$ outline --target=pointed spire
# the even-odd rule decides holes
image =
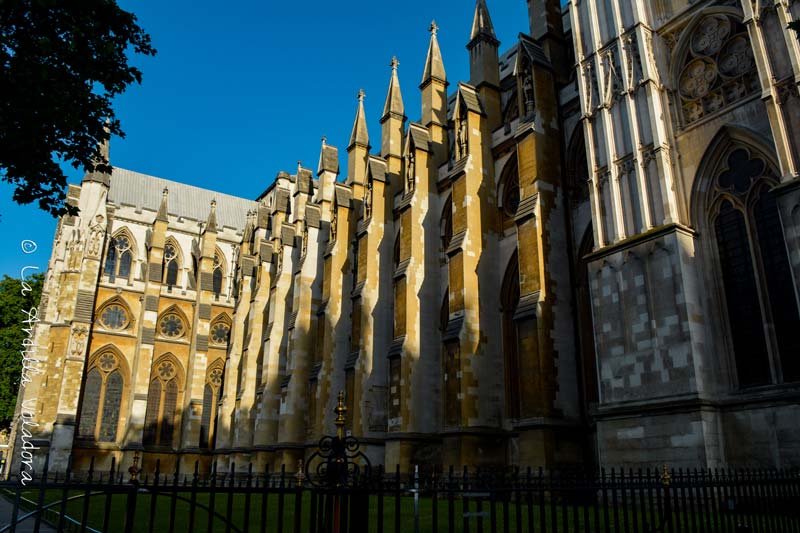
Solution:
[[[397,71],[400,64],[396,56],[392,58],[390,65],[392,70],[389,87],[385,103],[381,120],[384,121],[392,114],[400,117],[404,117],[404,105]]]
[[[497,40],[489,12],[488,8],[486,4],[486,0],[476,0],[476,4],[470,40],[471,44],[480,38],[488,39],[491,42],[497,42]]]
[[[350,138],[348,149],[349,150],[355,145],[360,145],[365,147],[369,147],[369,139],[364,108],[365,91],[361,89],[358,94],[358,105],[357,112]]]
[[[168,222],[168,197],[169,193],[168,188],[165,187],[163,190],[161,203],[156,217],[156,221]]]
[[[217,224],[216,209],[217,203],[215,199],[212,199],[210,206],[210,211],[205,229],[206,232],[217,232]]]
[[[432,22],[429,29],[431,37],[428,51],[421,85],[423,86],[434,79],[446,83],[446,74],[442,58],[437,36],[439,28],[435,21]]]
[[[98,157],[94,157],[92,162],[95,167],[91,172],[87,172],[83,179],[84,182],[93,181],[109,186],[111,173],[110,160],[110,121],[106,119],[104,127],[104,131],[107,137],[99,142],[97,149]]]

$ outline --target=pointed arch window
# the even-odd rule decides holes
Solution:
[[[223,379],[223,368],[222,364],[217,364],[212,366],[207,373],[203,399],[203,410],[201,418],[200,435],[200,439],[199,446],[205,449],[213,447],[215,434],[215,425],[217,405],[221,390]]]
[[[168,242],[164,247],[163,270],[163,282],[167,287],[171,288],[177,285],[179,274],[179,261],[180,263],[178,248],[176,244],[172,242]]]
[[[501,189],[499,194],[504,230],[514,226],[514,222],[520,203],[520,187],[517,160],[516,156],[512,156],[503,169],[500,180],[500,185]]]
[[[163,357],[154,365],[151,375],[145,419],[145,424],[143,440],[144,444],[169,447],[173,445],[175,429],[178,425],[178,409],[180,389],[180,375],[177,363],[170,358]]]
[[[219,253],[215,253],[213,261],[212,285],[212,289],[216,299],[220,299],[219,298],[222,292],[223,281],[224,277],[221,255]]]
[[[132,270],[133,258],[132,241],[130,237],[123,233],[112,238],[107,253],[104,272],[112,283],[117,277],[129,280]]]
[[[506,407],[508,416],[512,418],[519,418],[520,414],[519,351],[519,336],[515,315],[519,304],[520,294],[520,286],[518,256],[515,250],[506,269],[501,288],[502,332],[505,373]]]
[[[443,254],[446,254],[453,237],[453,214],[452,197],[448,197],[444,205],[440,221],[440,234]]]
[[[124,381],[119,359],[113,352],[105,352],[95,359],[89,368],[87,374],[83,392],[83,398],[78,433],[79,437],[100,442],[116,443],[123,395]]]
[[[735,368],[740,387],[764,385],[778,381],[800,381],[800,318],[783,231],[780,223],[776,200],[771,188],[777,184],[775,173],[762,158],[741,147],[736,147],[727,155],[726,167],[713,182],[711,221],[716,248]]]

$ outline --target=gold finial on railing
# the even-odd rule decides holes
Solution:
[[[336,417],[335,424],[337,427],[337,435],[340,439],[344,439],[344,429],[346,422],[346,416],[347,408],[345,404],[345,395],[344,391],[340,391],[338,396],[338,400],[337,405],[335,409]]]
[[[298,459],[297,464],[297,472],[295,475],[297,488],[301,488],[304,486],[304,482],[306,477],[304,471],[303,472],[304,463],[302,459]]]
[[[139,458],[139,452],[137,449],[134,454],[132,467],[131,465],[128,470],[130,477],[129,481],[132,483],[138,483],[138,476],[141,470],[138,466]]]
[[[664,487],[669,487],[672,479],[667,465],[665,464],[664,463],[661,475],[661,482]]]

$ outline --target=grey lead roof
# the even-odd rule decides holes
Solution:
[[[248,211],[257,209],[258,203],[253,201],[173,181],[147,175],[114,166],[108,197],[110,202],[118,206],[126,205],[156,213],[161,203],[164,188],[169,189],[168,214],[205,223],[209,215],[211,201],[217,199],[216,215],[218,225],[242,231],[246,223]]]

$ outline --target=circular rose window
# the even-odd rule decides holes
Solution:
[[[128,320],[127,312],[125,310],[121,305],[115,304],[110,304],[100,313],[100,321],[102,326],[107,329],[114,330],[119,330],[123,329],[127,326]]]
[[[184,328],[183,321],[175,314],[168,314],[162,318],[159,324],[159,330],[162,335],[169,338],[178,338],[184,335]]]
[[[213,343],[219,344],[223,344],[227,342],[230,330],[229,326],[224,323],[217,323],[212,327],[211,332],[211,339]]]

